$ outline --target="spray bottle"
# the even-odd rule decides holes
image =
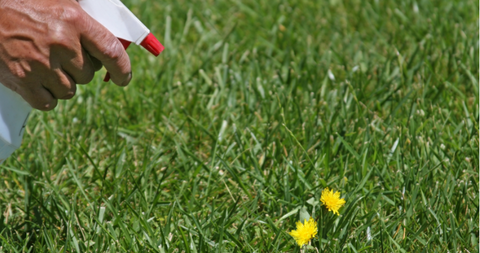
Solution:
[[[92,17],[114,34],[121,42],[125,49],[132,43],[140,45],[156,56],[160,54],[164,48],[146,26],[118,0],[78,0],[81,7]],[[14,151],[20,147],[25,127],[30,113],[32,109],[28,103],[19,95],[6,87],[0,83],[0,164],[11,155]],[[109,80],[108,72],[105,81]]]

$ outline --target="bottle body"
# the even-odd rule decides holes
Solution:
[[[32,109],[28,103],[23,100],[21,96],[11,90],[0,83],[0,164],[10,156],[15,150],[19,148],[21,144],[25,126],[29,115]]]

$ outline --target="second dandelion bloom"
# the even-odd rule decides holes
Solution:
[[[335,192],[332,190],[327,189],[329,188],[325,188],[322,192],[321,199],[320,199],[323,204],[324,205],[325,205],[328,210],[339,215],[339,214],[338,210],[347,202],[345,200],[340,198],[340,193],[339,191]]]
[[[296,225],[297,229],[292,231],[289,233],[296,241],[299,246],[302,247],[307,244],[308,244],[310,240],[316,236],[318,230],[316,221],[314,221],[312,217],[308,220],[310,221],[304,220],[303,224],[302,222],[297,222]]]

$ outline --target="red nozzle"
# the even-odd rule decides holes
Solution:
[[[156,56],[158,56],[164,49],[164,47],[151,32],[146,38],[142,41],[141,46],[148,50],[151,53]]]

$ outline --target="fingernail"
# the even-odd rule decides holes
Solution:
[[[122,86],[127,86],[130,82],[132,78],[132,72],[130,72],[127,78],[122,84]]]
[[[75,93],[71,92],[70,91],[67,95],[59,99],[66,100],[70,99],[74,97]]]

